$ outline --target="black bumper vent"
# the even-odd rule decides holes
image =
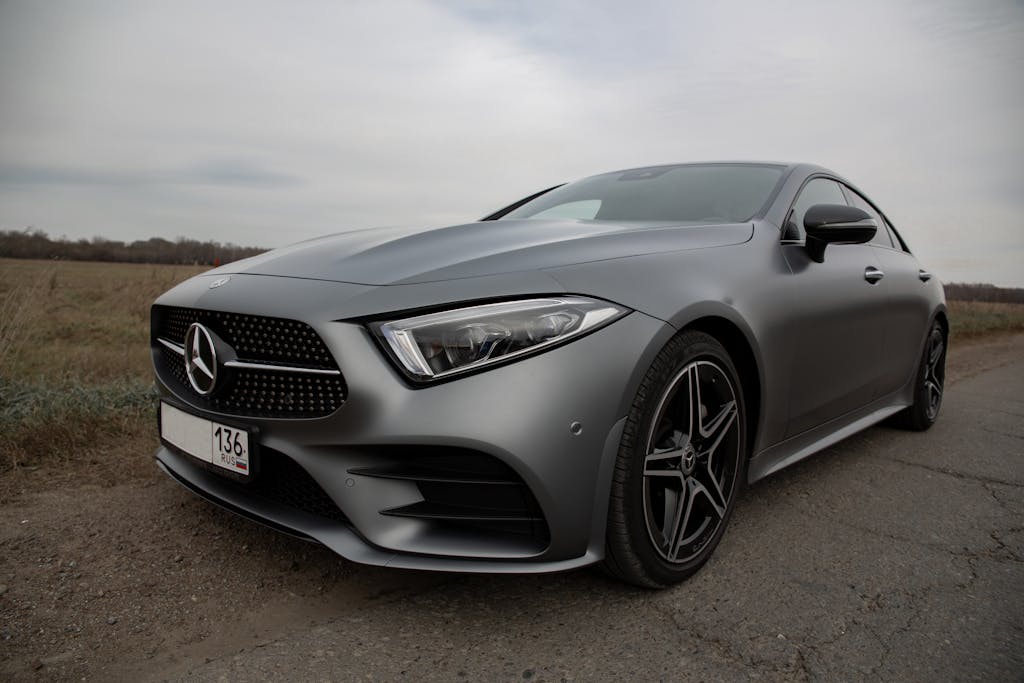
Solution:
[[[320,517],[347,524],[349,520],[324,490],[304,468],[292,459],[276,451],[263,447],[260,451],[260,471],[255,481],[245,487],[252,495]]]
[[[291,458],[277,451],[262,446],[259,452],[259,470],[250,483],[225,478],[225,484],[235,489],[245,497],[256,498],[306,513],[310,515],[348,525],[349,520],[326,492],[304,468]],[[216,472],[212,466],[204,468]]]
[[[528,539],[539,548],[545,548],[550,540],[548,527],[539,505],[526,484],[512,469],[500,461],[484,453],[461,449],[417,449],[417,455],[410,457],[393,457],[400,451],[389,449],[382,461],[388,464],[350,469],[351,474],[415,482],[424,500],[413,504],[380,510],[383,515],[414,518],[429,521],[452,532],[502,534]]]

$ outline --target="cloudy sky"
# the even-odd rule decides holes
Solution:
[[[0,229],[40,228],[55,236],[130,239],[181,236],[271,247],[340,230],[393,225],[442,225],[469,221],[535,190],[592,173],[654,163],[714,159],[802,160],[823,164],[849,177],[882,206],[923,261],[944,279],[1024,286],[1024,5],[1018,0],[888,0],[761,2],[653,2],[457,0],[144,2],[0,0]]]

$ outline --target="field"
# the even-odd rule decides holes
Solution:
[[[0,259],[0,503],[33,484],[40,467],[46,467],[45,482],[50,486],[73,477],[76,483],[112,484],[152,474],[151,454],[156,444],[153,415],[153,388],[148,345],[148,307],[154,299],[175,284],[204,270],[200,267]],[[1024,304],[950,301],[954,338],[977,338],[996,333],[1024,330]]]
[[[1024,304],[968,301],[949,301],[948,306],[953,328],[954,339],[968,339],[987,336],[995,333],[1008,332],[1016,332],[1024,330]]]
[[[38,468],[47,466],[46,479],[53,483],[73,476],[77,483],[114,483],[152,471],[151,455],[156,443],[153,414],[153,386],[148,347],[148,307],[160,293],[203,269],[194,267],[14,260],[0,260],[0,503],[32,483]]]

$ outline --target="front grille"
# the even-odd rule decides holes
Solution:
[[[326,346],[314,330],[306,323],[278,318],[184,308],[164,307],[153,307],[160,312],[158,335],[182,344],[189,326],[196,321],[211,329],[232,346],[240,358],[257,359],[266,362],[321,368],[335,368],[334,363]]]
[[[347,391],[345,381],[325,344],[311,326],[302,322],[270,317],[175,307],[154,306],[152,310],[152,342],[157,372],[162,381],[195,406],[220,413],[244,416],[281,418],[315,418],[331,414],[344,403]],[[240,362],[287,368],[220,367],[218,371],[222,376],[212,394],[205,396],[193,390],[186,374],[184,357],[181,352],[189,325],[198,322],[213,332],[234,350]],[[175,350],[160,341],[171,342]]]

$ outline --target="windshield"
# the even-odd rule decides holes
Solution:
[[[745,222],[758,215],[769,199],[784,170],[783,166],[744,164],[708,164],[651,167],[598,175],[568,184],[544,194],[505,215],[501,219],[549,219],[553,218],[614,221],[729,223]]]

